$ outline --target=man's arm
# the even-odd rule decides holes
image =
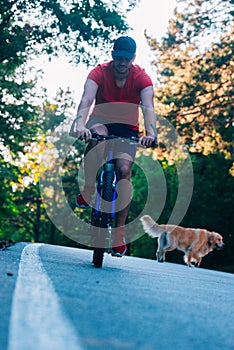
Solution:
[[[154,110],[154,95],[153,86],[148,86],[141,91],[141,107],[143,112],[145,128],[146,136],[142,136],[140,139],[140,143],[145,146],[150,147],[155,140],[157,144],[156,118],[156,116]]]
[[[78,107],[77,114],[77,115],[71,127],[70,134],[72,136],[74,136],[80,139],[84,139],[87,141],[91,138],[91,134],[90,130],[86,128],[85,124],[91,107],[95,101],[96,95],[98,89],[98,85],[92,80],[88,78],[85,83],[84,88],[84,89],[80,103]]]

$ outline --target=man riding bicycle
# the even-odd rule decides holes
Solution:
[[[131,37],[125,36],[121,36],[114,43],[112,54],[113,61],[97,65],[89,74],[85,83],[82,97],[78,107],[77,116],[72,125],[70,134],[81,140],[85,140],[88,144],[85,153],[85,157],[96,146],[96,142],[91,140],[91,130],[102,135],[114,135],[122,137],[137,137],[139,130],[139,113],[138,109],[140,104],[143,112],[145,128],[145,135],[139,138],[139,142],[142,146],[151,147],[157,136],[155,127],[156,119],[153,100],[154,94],[152,80],[142,67],[133,64],[136,52],[136,43]],[[78,196],[76,200],[77,206],[83,208],[89,207],[92,195],[95,191],[95,183],[96,175],[93,170],[99,168],[98,163],[100,163],[99,157],[94,156],[88,161],[84,158],[85,185],[83,191]],[[136,150],[129,146],[122,144],[118,144],[116,151],[115,158],[117,177],[117,181],[126,180],[130,183],[131,175],[131,169],[135,155]],[[119,256],[124,254],[126,250],[126,243],[124,237],[124,226],[127,218],[129,207],[129,203],[125,207],[116,213],[116,218],[112,251]],[[125,185],[128,187],[120,189],[118,196],[126,197],[127,192],[129,197],[129,186]],[[90,110],[94,103],[95,105],[90,116]]]

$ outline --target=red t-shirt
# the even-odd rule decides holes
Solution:
[[[132,65],[129,72],[125,85],[121,89],[117,86],[114,78],[113,63],[111,60],[111,62],[100,64],[89,73],[88,78],[94,81],[98,85],[98,89],[96,97],[95,106],[91,116],[96,116],[101,117],[104,121],[112,123],[121,123],[129,125],[134,129],[138,131],[139,123],[138,121],[139,115],[138,111],[140,102],[140,91],[145,88],[153,85],[151,79],[144,69],[143,69],[137,65]]]

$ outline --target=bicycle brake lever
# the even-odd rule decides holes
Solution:
[[[96,138],[100,135],[96,132],[91,132],[91,134],[93,138]]]
[[[158,148],[158,143],[155,139],[150,147],[153,148]]]

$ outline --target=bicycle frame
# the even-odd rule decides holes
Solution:
[[[97,228],[94,239],[95,242],[94,247],[93,262],[94,266],[99,268],[102,267],[104,253],[106,248],[106,240],[108,240],[107,251],[113,255],[112,246],[112,228],[115,217],[115,213],[117,194],[116,188],[117,182],[117,177],[116,173],[115,164],[113,157],[114,139],[120,139],[121,141],[136,145],[139,141],[138,138],[133,137],[131,138],[126,138],[118,137],[114,135],[107,136],[103,136],[96,133],[92,133],[92,139],[99,141],[105,141],[109,140],[111,145],[108,150],[107,157],[106,161],[97,177],[97,183],[96,198],[94,207],[92,210],[91,222],[92,226]],[[102,210],[106,206],[103,204],[111,202],[110,207],[107,206],[107,210]],[[108,235],[104,232],[106,228]]]
[[[111,253],[112,228],[112,227],[115,217],[115,213],[117,193],[116,188],[117,182],[117,178],[115,168],[115,164],[113,160],[113,147],[114,145],[112,139],[110,142],[111,146],[108,152],[105,165],[104,163],[101,170],[101,171],[97,178],[97,183],[96,196],[95,203],[92,215],[97,218],[101,221],[102,220],[102,214],[100,213],[101,201],[104,198],[101,198],[103,186],[104,186],[104,178],[106,173],[109,172],[109,176],[111,176],[112,180],[111,187],[112,185],[112,193],[111,200],[110,209],[108,213],[108,220],[107,224],[108,236],[106,239],[108,240],[107,253]],[[99,223],[102,224],[101,222]]]
[[[105,171],[111,171],[114,177],[112,186],[113,188],[112,205],[110,214],[112,219],[114,219],[115,213],[115,201],[117,193],[116,194],[116,189],[117,179],[115,171],[115,165],[113,161],[113,150],[109,150],[108,152],[107,161],[103,166],[101,173],[98,177],[97,182],[97,192],[94,209],[95,209],[94,214],[94,215],[98,215],[98,212],[100,207],[100,203],[101,197],[100,198],[101,191],[103,184],[103,179]]]

